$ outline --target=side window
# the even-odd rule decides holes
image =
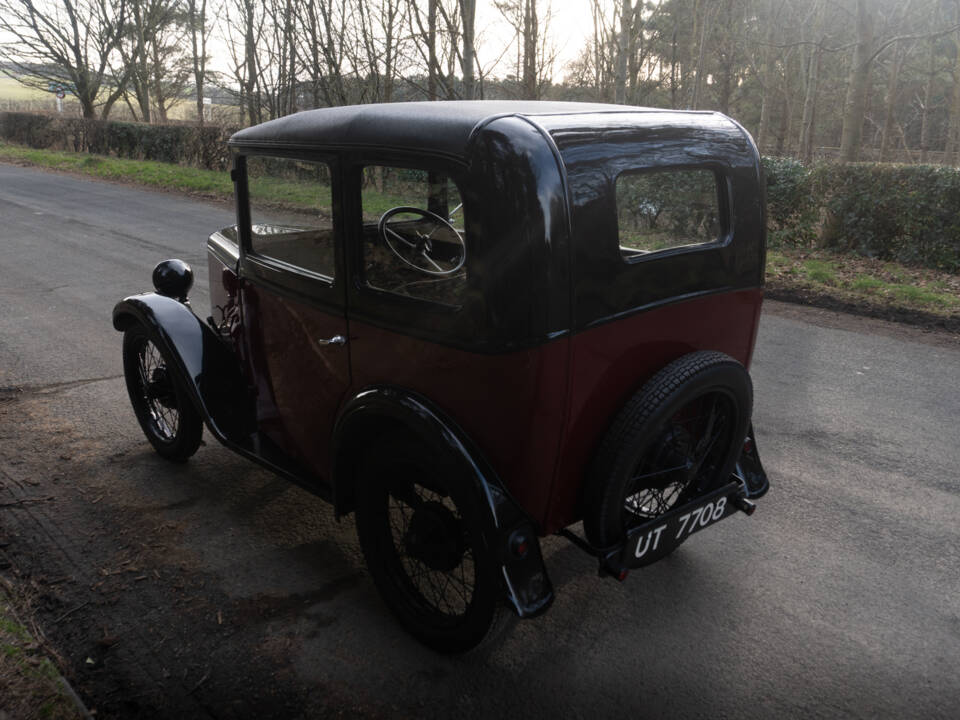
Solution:
[[[431,170],[367,165],[362,172],[361,202],[363,225],[362,260],[363,283],[370,288],[453,306],[459,306],[465,289],[468,252],[465,241],[463,204],[459,190],[449,175]]]
[[[701,169],[666,169],[654,171],[623,173],[616,178],[616,196],[620,251],[623,258],[627,259],[674,248],[715,244],[721,239],[721,209],[717,175],[713,171]]]
[[[267,156],[248,156],[246,161],[251,220],[251,249],[255,254],[330,278],[334,278],[335,268],[334,237],[332,215],[331,170],[326,163]]]

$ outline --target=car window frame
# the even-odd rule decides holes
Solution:
[[[350,319],[406,335],[450,347],[476,347],[478,338],[487,338],[491,331],[485,315],[485,300],[481,277],[469,269],[472,262],[480,263],[474,215],[482,205],[482,199],[465,158],[441,153],[427,153],[395,148],[356,146],[344,150],[341,156],[341,173],[345,248],[347,308]],[[366,285],[363,273],[363,231],[361,173],[363,168],[376,165],[441,172],[456,184],[464,204],[467,283],[462,303],[449,305],[422,298],[403,295]]]
[[[467,224],[470,204],[466,195],[467,182],[463,165],[444,158],[422,155],[413,156],[393,153],[355,153],[345,167],[345,191],[350,194],[356,206],[352,211],[350,261],[351,285],[363,294],[370,294],[388,302],[400,302],[409,306],[413,310],[442,309],[446,312],[460,312],[464,304],[451,305],[416,296],[399,294],[390,290],[369,285],[364,278],[362,185],[361,178],[364,169],[377,166],[390,168],[442,173],[456,186],[461,199],[464,222],[465,269],[471,262],[472,233]]]
[[[649,164],[633,168],[621,168],[610,180],[610,191],[617,229],[617,249],[623,262],[630,265],[697,252],[704,252],[728,246],[733,241],[732,189],[729,178],[722,168],[712,164],[676,163],[678,164]],[[650,251],[637,251],[634,255],[625,256],[622,250],[623,246],[620,242],[620,231],[617,183],[624,175],[644,175],[668,172],[680,172],[683,171],[708,171],[714,176],[716,193],[719,231],[716,239],[708,242],[693,243]]]
[[[240,260],[241,276],[283,294],[293,294],[309,303],[336,307],[340,311],[345,310],[346,265],[344,257],[344,227],[342,205],[341,159],[338,153],[329,150],[307,151],[289,148],[245,146],[235,149],[234,165],[240,248]],[[331,209],[334,243],[334,277],[258,253],[252,246],[252,221],[246,161],[249,156],[271,157],[328,164],[331,178]]]

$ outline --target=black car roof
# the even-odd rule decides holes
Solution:
[[[462,157],[472,132],[480,123],[502,116],[547,116],[568,115],[579,116],[581,126],[584,115],[600,113],[655,113],[671,117],[676,121],[694,114],[706,114],[722,117],[712,113],[693,113],[605,104],[537,101],[440,101],[373,104],[324,108],[300,112],[239,131],[231,137],[229,145],[243,147],[275,147],[370,146],[436,152]]]

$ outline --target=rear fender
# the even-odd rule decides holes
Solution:
[[[334,503],[338,514],[352,510],[355,484],[354,470],[357,459],[364,449],[372,424],[387,422],[399,423],[417,435],[433,451],[446,454],[456,460],[464,476],[470,479],[484,520],[484,538],[487,548],[500,567],[503,592],[508,605],[521,618],[533,617],[545,611],[553,601],[554,595],[542,556],[534,523],[511,497],[492,468],[462,430],[423,397],[400,388],[381,386],[363,390],[346,404],[338,419],[334,432]],[[522,558],[514,551],[521,541],[527,545]]]
[[[162,352],[172,361],[172,368],[211,432],[222,442],[239,442],[250,435],[254,428],[252,409],[238,359],[229,344],[218,336],[215,331],[204,323],[184,304],[174,299],[154,293],[146,293],[125,298],[115,306],[113,312],[113,325],[117,331],[124,331],[136,323],[141,323],[153,332]]]
[[[766,494],[769,488],[769,480],[759,457],[754,430],[751,422],[743,449],[734,470],[734,476],[744,483],[747,497],[753,499],[759,498]]]

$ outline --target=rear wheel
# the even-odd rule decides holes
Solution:
[[[457,469],[432,457],[414,442],[388,441],[371,448],[361,465],[360,486],[358,490],[357,529],[366,562],[380,594],[408,632],[429,647],[442,652],[466,652],[484,641],[505,615],[495,566],[485,549],[480,508],[470,486]]]
[[[157,453],[170,460],[183,462],[195,453],[201,443],[203,422],[175,375],[170,360],[155,341],[152,333],[143,324],[135,324],[125,331],[123,342],[124,373],[129,397],[140,426]]]
[[[698,352],[681,357],[656,374],[633,396],[616,417],[603,441],[591,468],[585,487],[584,529],[590,541],[600,547],[608,547],[623,541],[631,528],[647,522],[721,485],[732,472],[747,432],[752,406],[752,385],[748,374],[740,363],[719,352]]]

